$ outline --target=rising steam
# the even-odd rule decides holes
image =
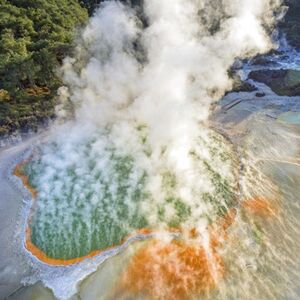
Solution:
[[[143,5],[142,12],[116,1],[105,1],[95,13],[82,33],[73,56],[65,60],[62,70],[65,86],[60,89],[61,104],[57,108],[58,117],[63,120],[73,113],[73,118],[62,125],[55,124],[49,143],[41,147],[40,157],[30,166],[31,181],[38,191],[37,209],[32,221],[33,227],[32,240],[53,257],[62,256],[66,258],[83,255],[92,250],[106,247],[118,242],[134,229],[146,227],[155,228],[177,227],[184,225],[202,230],[214,219],[234,205],[236,186],[235,159],[230,148],[222,138],[209,129],[208,120],[212,104],[223,96],[233,85],[228,72],[236,58],[243,58],[268,51],[272,46],[269,35],[276,20],[274,11],[279,8],[281,0],[146,0]]]

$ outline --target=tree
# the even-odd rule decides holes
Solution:
[[[102,2],[106,0],[79,0],[80,4],[88,10],[90,16],[91,15],[92,15],[95,10],[99,5]],[[130,5],[135,6],[142,6],[142,4],[144,0],[118,0],[121,2],[125,2]]]
[[[81,7],[77,0],[0,0],[0,89],[4,94],[9,93],[9,101],[4,102],[0,94],[0,126],[6,126],[8,132],[14,128],[12,124],[21,122],[18,118],[30,120],[53,116],[54,106],[53,99],[57,88],[61,83],[56,74],[56,70],[62,62],[63,58],[70,53],[73,46],[73,42],[76,27],[83,25],[87,19],[87,10]],[[9,124],[5,123],[8,118],[11,122]]]

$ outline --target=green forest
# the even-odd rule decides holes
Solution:
[[[70,53],[77,27],[82,26],[88,19],[87,10],[80,5],[77,0],[0,0],[0,126],[0,134],[6,134],[20,128],[24,129],[34,129],[43,120],[54,117],[55,96],[57,89],[62,83],[57,75],[57,70],[65,56]]]
[[[54,110],[56,99],[57,89],[62,83],[58,75],[58,70],[64,58],[71,53],[77,29],[83,26],[101,1],[97,0],[0,0],[0,129],[0,136],[6,135],[18,130],[25,132],[29,130],[36,130],[41,123],[55,117]]]

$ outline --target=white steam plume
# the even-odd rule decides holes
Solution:
[[[88,193],[96,206],[98,200],[97,196],[104,191],[94,179],[98,170],[109,185],[111,194],[116,193],[117,188],[114,184],[114,169],[109,148],[119,157],[130,155],[135,160],[128,178],[128,186],[138,186],[144,171],[147,175],[145,187],[149,198],[138,207],[147,217],[149,224],[158,224],[158,207],[163,204],[167,220],[174,216],[174,205],[165,199],[171,196],[178,198],[191,208],[191,221],[201,226],[203,217],[210,213],[212,204],[204,203],[201,195],[214,192],[214,188],[203,161],[211,162],[211,168],[230,182],[234,182],[235,178],[231,166],[225,163],[209,148],[213,146],[207,124],[212,103],[219,99],[233,84],[227,73],[235,59],[266,52],[273,46],[268,32],[275,22],[274,11],[279,8],[281,0],[146,0],[143,5],[144,25],[134,10],[116,1],[106,1],[98,9],[83,32],[74,56],[66,59],[62,70],[66,87],[60,90],[62,100],[70,99],[75,108],[75,119],[63,125],[55,126],[52,138],[57,147],[45,146],[41,158],[43,169],[37,180],[37,186],[43,187],[40,197],[45,199],[62,198],[66,191],[75,188],[74,198],[84,201]],[[165,174],[170,174],[176,184],[169,184],[169,188],[164,187]],[[77,176],[75,181],[70,179],[67,171],[72,166]],[[131,192],[123,200],[130,208],[134,205],[130,198]],[[84,221],[88,224],[90,211],[86,208]],[[62,104],[59,108],[59,115],[65,116]],[[91,159],[95,164],[91,171],[88,166]],[[228,205],[218,198],[220,206]]]

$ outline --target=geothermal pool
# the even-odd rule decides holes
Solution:
[[[18,172],[25,177],[29,188],[32,192],[34,203],[31,210],[27,232],[27,248],[37,255],[41,259],[48,263],[65,264],[79,260],[107,249],[121,244],[127,237],[143,233],[160,231],[180,231],[182,226],[192,217],[192,206],[182,200],[174,193],[177,184],[175,174],[168,170],[162,170],[161,174],[163,198],[159,204],[151,199],[152,195],[146,189],[147,174],[146,170],[136,168],[134,157],[129,155],[121,157],[115,155],[113,149],[107,149],[105,153],[99,154],[98,141],[76,146],[76,158],[67,166],[65,165],[66,157],[60,157],[61,161],[56,161],[58,168],[47,179],[47,184],[42,174],[51,162],[39,157],[44,154],[37,154],[26,163],[19,166]],[[190,155],[199,170],[198,178],[206,181],[207,192],[203,188],[195,192],[202,210],[200,217],[208,222],[213,222],[219,217],[225,216],[228,211],[237,205],[236,195],[237,189],[236,185],[239,163],[233,152],[232,147],[221,135],[210,131],[207,136],[199,137],[197,147]],[[40,152],[45,147],[48,156],[61,150],[58,145],[42,145]],[[225,178],[220,172],[221,167],[234,176]],[[151,205],[151,211],[142,211],[145,205]],[[103,174],[102,169],[109,170],[110,174]],[[198,150],[207,149],[205,155]],[[100,162],[106,158],[107,162]],[[107,165],[99,167],[102,163]]]
[[[94,272],[78,284],[77,293],[72,299],[79,297],[83,299],[158,299],[162,297],[166,299],[182,299],[184,295],[199,300],[199,294],[189,294],[190,291],[200,292],[201,299],[234,299],[242,297],[244,299],[296,299],[300,289],[298,278],[300,261],[297,254],[300,248],[299,214],[300,206],[297,197],[299,193],[299,164],[298,155],[300,130],[298,126],[283,123],[258,114],[253,117],[257,122],[248,121],[248,135],[240,138],[235,149],[229,148],[233,153],[240,145],[243,150],[239,156],[243,166],[238,174],[239,188],[238,196],[233,205],[236,211],[230,218],[222,213],[215,218],[217,240],[217,246],[211,246],[217,263],[217,288],[209,289],[213,285],[209,277],[203,281],[199,280],[199,270],[205,271],[203,258],[199,238],[195,232],[173,237],[165,233],[143,241],[136,241],[119,253],[98,266]],[[51,291],[46,289],[39,283],[16,295],[14,299],[40,299],[55,299]],[[172,266],[180,270],[178,277],[162,270],[167,269],[176,273]],[[197,261],[202,262],[201,267],[197,266]],[[162,268],[160,272],[156,273],[157,268]],[[245,199],[256,199],[249,202]],[[286,144],[293,145],[287,148]],[[190,284],[194,284],[193,289]],[[176,283],[173,287],[172,282]]]
[[[114,1],[104,2],[82,31],[72,57],[65,58],[61,71],[65,86],[60,87],[56,121],[43,139],[32,146],[26,157],[19,157],[13,166],[16,186],[25,194],[19,234],[22,240],[21,256],[26,258],[30,267],[22,282],[28,287],[15,292],[11,299],[173,299],[296,299],[299,294],[299,200],[299,122],[297,114],[300,110],[299,97],[279,97],[264,85],[252,81],[258,91],[224,94],[232,88],[233,80],[229,75],[237,58],[245,59],[268,51],[274,46],[268,31],[274,27],[281,10],[277,1],[239,1],[238,6],[230,0],[221,1],[211,8],[211,1],[163,1],[150,0],[145,2],[141,11]],[[245,78],[253,66],[246,63],[237,71]],[[293,66],[292,61],[283,54],[282,66]]]

